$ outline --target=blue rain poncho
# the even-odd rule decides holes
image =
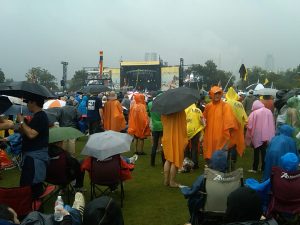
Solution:
[[[263,181],[264,181],[270,178],[271,172],[273,166],[279,166],[280,164],[280,158],[287,153],[293,153],[297,155],[298,156],[297,146],[295,141],[292,137],[294,132],[294,128],[288,125],[283,125],[279,127],[279,133],[274,137],[272,139],[270,143],[266,152],[265,161],[265,167],[263,175]]]

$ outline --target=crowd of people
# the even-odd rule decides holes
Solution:
[[[43,183],[46,177],[46,168],[49,157],[55,157],[59,151],[67,150],[74,161],[76,176],[76,188],[83,188],[84,173],[80,167],[80,163],[74,158],[75,148],[75,140],[69,140],[65,142],[55,143],[49,146],[49,126],[57,125],[65,127],[74,127],[88,135],[109,130],[127,133],[134,137],[134,147],[135,159],[146,154],[144,150],[144,140],[152,136],[152,147],[149,165],[153,167],[157,165],[156,160],[157,153],[161,151],[161,159],[163,167],[164,183],[167,187],[177,188],[182,186],[175,178],[178,171],[185,171],[184,164],[185,158],[189,158],[192,163],[191,170],[198,170],[200,153],[204,157],[205,166],[224,172],[228,172],[235,169],[238,156],[242,157],[247,146],[253,149],[253,163],[248,172],[252,173],[263,172],[263,182],[269,180],[272,167],[281,165],[280,160],[286,153],[292,153],[298,158],[299,141],[295,137],[295,132],[299,132],[300,116],[300,99],[296,96],[290,98],[282,108],[275,108],[273,96],[254,96],[253,90],[248,91],[247,96],[239,96],[232,86],[226,93],[218,86],[213,86],[208,93],[209,100],[203,96],[184,110],[167,115],[162,115],[152,110],[155,98],[164,93],[156,92],[148,96],[142,93],[127,94],[119,96],[113,91],[106,93],[94,93],[90,95],[78,95],[61,98],[68,103],[53,114],[52,110],[43,110],[44,100],[38,98],[28,99],[28,110],[34,114],[31,118],[27,118],[20,114],[16,117],[16,123],[1,117],[0,124],[0,129],[14,129],[22,134],[22,150],[23,156],[22,171],[20,181],[21,186],[31,185],[35,198],[43,193]],[[215,167],[214,156],[226,151],[226,156],[222,157],[222,164],[227,166],[221,168]],[[189,196],[199,189],[202,183],[203,176],[197,184],[184,193]],[[55,119],[50,121],[50,114],[54,115]],[[230,216],[235,214],[230,207]],[[252,194],[248,189],[244,192]],[[256,217],[251,219],[259,219],[256,212]],[[233,198],[234,194],[229,198]]]

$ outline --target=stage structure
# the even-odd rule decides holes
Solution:
[[[155,90],[160,90],[161,86],[161,68],[162,66],[160,61],[134,61],[136,62],[128,61],[122,61],[120,64],[120,81],[121,87],[131,87],[136,90],[140,91],[144,91],[146,90],[150,91]]]

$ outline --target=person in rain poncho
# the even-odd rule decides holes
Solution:
[[[297,135],[300,131],[300,99],[296,96],[289,98],[286,105],[287,106],[286,115],[286,124],[290,125],[291,126],[295,129],[295,132],[293,132]],[[297,146],[298,150],[300,147],[300,142],[299,138],[296,139]]]
[[[272,139],[267,149],[265,159],[265,169],[263,175],[263,181],[269,179],[271,175],[271,171],[273,166],[279,166],[280,164],[280,158],[288,152],[293,153],[299,156],[299,154],[297,150],[296,142],[292,138],[294,130],[291,126],[287,125],[283,125],[279,127],[279,134],[272,138]]]
[[[241,102],[238,101],[239,96],[238,95],[232,87],[231,86],[226,94],[226,100],[227,102],[231,107],[233,111],[235,117],[238,123],[238,129],[233,131],[233,135],[232,136],[233,140],[233,144],[235,144],[235,146],[231,149],[230,153],[232,154],[231,156],[231,160],[235,163],[237,158],[236,153],[237,151],[241,157],[242,153],[243,154],[245,148],[244,133],[244,129],[248,118],[243,106]]]
[[[135,153],[139,155],[145,155],[144,150],[143,152],[144,143],[144,139],[150,136],[150,130],[148,117],[146,107],[145,100],[145,96],[142,94],[135,94],[134,97],[135,102],[132,105],[130,109],[128,128],[128,134],[133,135],[135,136],[136,142],[135,148],[136,152]],[[140,148],[138,151],[138,145],[140,141]]]
[[[179,185],[175,182],[175,178],[178,168],[182,167],[184,156],[184,150],[188,142],[187,131],[186,115],[184,111],[179,112],[168,115],[161,115],[161,119],[163,127],[163,135],[162,140],[164,155],[166,160],[164,166],[164,185],[172,187],[178,187]]]
[[[266,212],[268,207],[270,194],[271,186],[270,178],[269,178],[261,183],[259,183],[256,179],[252,178],[248,178],[245,182],[245,185],[258,192],[260,195],[262,199],[262,207],[264,212]],[[298,170],[299,158],[296,154],[290,152],[280,157],[279,167],[288,172],[293,172]]]
[[[204,159],[209,160],[214,152],[218,149],[223,149],[224,146],[228,144],[234,144],[233,132],[238,130],[238,125],[233,112],[229,104],[221,100],[223,93],[222,89],[217,86],[213,86],[209,92],[212,102],[206,105],[205,110],[203,114],[206,121],[206,126],[205,130],[203,151],[204,153]]]
[[[190,149],[186,150],[186,155],[184,156],[189,156],[189,158],[191,158],[194,163],[194,165],[193,169],[197,169],[199,168],[198,161],[198,152],[199,140],[200,136],[202,137],[204,133],[204,119],[201,110],[197,108],[196,104],[192,104],[192,105],[185,109],[187,125],[187,134],[188,138],[191,142],[191,152]]]
[[[104,129],[107,130],[111,130],[119,132],[125,129],[126,125],[126,122],[123,113],[123,111],[121,103],[117,100],[117,96],[115,92],[113,91],[111,91],[108,97],[108,101],[105,103],[103,111]]]
[[[261,168],[262,172],[264,170],[265,162],[264,162],[267,145],[275,135],[275,125],[273,115],[271,111],[265,107],[263,103],[258,100],[256,100],[253,104],[251,113],[248,119],[248,122],[246,136],[246,143],[249,147],[251,144],[254,148],[254,157],[252,169],[248,172],[257,172],[258,168],[259,160],[259,155],[261,154],[262,165]]]
[[[200,209],[204,207],[205,200],[205,196],[201,191],[202,189],[203,191],[205,182],[204,181],[204,175],[199,175],[194,182],[191,187],[185,186],[180,187],[180,189],[185,198],[188,199],[188,206],[190,214],[190,221],[193,225],[197,219],[198,213]],[[210,161],[209,168],[210,168],[217,171],[225,173],[227,169],[227,151],[223,150],[219,150],[214,152]]]

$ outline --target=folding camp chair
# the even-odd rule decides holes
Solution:
[[[68,170],[67,165],[67,157],[66,152],[62,152],[57,156],[50,159],[50,162],[47,168],[46,182],[51,184],[56,185],[59,187],[55,193],[56,194],[65,190],[67,195],[67,203],[70,203],[70,195],[75,192],[73,187],[71,184],[72,180],[76,179],[74,178],[70,178],[67,174]]]
[[[243,169],[241,168],[229,173],[224,173],[207,168],[206,168],[204,172],[204,188],[203,192],[204,196],[204,202],[205,200],[204,207],[199,211],[198,220],[198,224],[212,224],[216,225],[222,223],[224,218],[227,206],[227,198],[230,193],[243,185]]]
[[[94,158],[91,159],[90,181],[91,181],[91,200],[95,197],[99,197],[96,193],[97,189],[100,193],[100,196],[103,195],[110,193],[116,189],[117,189],[118,185],[122,186],[121,187],[121,208],[123,205],[124,191],[123,187],[123,183],[121,177],[121,166],[120,161],[121,159],[119,154],[113,156],[101,161]],[[100,186],[105,186],[106,188],[105,189],[101,189]]]
[[[271,177],[271,199],[268,207],[267,216],[269,217],[273,217],[277,220],[285,224],[300,224],[300,190],[299,192],[300,186],[300,171],[290,172],[285,171],[279,167],[273,167]]]
[[[6,188],[0,187],[0,202],[7,205],[15,210],[20,217],[24,216],[31,212],[31,211],[35,211],[40,209],[44,201],[43,200],[49,196],[51,192],[53,192],[55,188],[55,186],[47,186],[42,196],[38,197],[40,198],[35,200],[32,197],[32,193],[31,186],[26,186],[22,187],[18,187]]]

